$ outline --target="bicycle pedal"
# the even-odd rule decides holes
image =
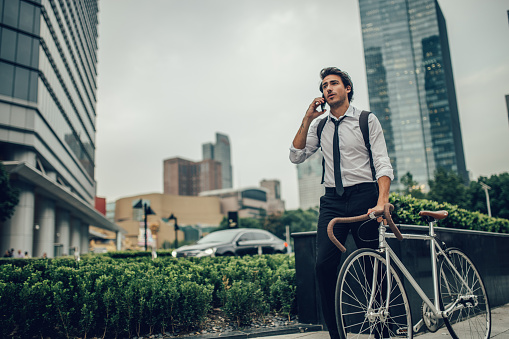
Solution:
[[[396,335],[400,336],[405,335],[408,333],[408,328],[406,327],[401,327],[396,330]]]

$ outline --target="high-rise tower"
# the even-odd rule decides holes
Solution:
[[[388,149],[395,175],[394,189],[402,188],[399,179],[409,171],[415,180],[426,189],[429,178],[433,179],[434,171],[440,167],[454,171],[468,182],[468,175],[466,169],[447,33],[444,17],[436,0],[359,0],[370,107],[382,124]]]
[[[94,209],[96,187],[94,175],[95,154],[97,69],[98,8],[97,0],[89,0],[61,2],[10,0],[0,2],[0,159],[11,174],[11,182],[19,191],[20,200],[12,217],[0,226],[0,247],[20,249],[36,256],[46,253],[48,257],[69,253],[70,248],[79,248],[82,253],[88,251],[89,236],[87,228],[91,225],[119,232],[119,227],[109,221]]]
[[[320,198],[325,192],[325,186],[321,182],[323,168],[322,163],[323,155],[321,151],[318,151],[304,162],[296,165],[297,169],[299,197],[299,208],[306,210],[307,209],[319,206]]]
[[[207,159],[200,162],[195,162],[177,157],[164,160],[163,169],[164,194],[187,196],[198,196],[201,192],[205,191],[221,189],[222,178],[221,175],[221,164],[217,161],[211,159]]]
[[[211,143],[203,144],[202,147],[203,160],[212,159],[217,161],[221,163],[222,183],[222,189],[233,187],[230,144],[228,136],[220,133],[216,133],[216,143],[214,144]]]

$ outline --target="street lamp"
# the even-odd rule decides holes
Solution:
[[[175,240],[175,249],[179,248],[178,247],[178,237],[177,239],[178,234],[177,232],[179,229],[177,221],[177,217],[174,216],[173,213],[168,217],[168,220],[172,220],[176,221],[174,222]]]
[[[488,214],[490,217],[492,216],[491,213],[490,205],[489,196],[488,190],[492,188],[481,181],[480,184],[485,192]]]
[[[141,198],[133,207],[133,209],[139,209],[143,208],[144,214],[144,221],[145,241],[145,251],[149,250],[148,249],[147,230],[147,219],[148,215],[154,215],[156,214],[147,203],[143,203]]]

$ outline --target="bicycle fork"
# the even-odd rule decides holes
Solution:
[[[386,265],[385,272],[384,272],[380,272],[380,282],[378,282],[378,272],[383,268],[379,268],[379,261],[375,260],[373,268],[370,298],[367,311],[367,318],[371,323],[375,323],[378,318],[382,324],[386,323],[390,315],[389,314],[390,293],[392,286],[391,287],[390,270],[390,252],[385,250],[385,226],[380,222],[379,231],[379,249],[385,253]],[[385,298],[384,305],[380,304],[379,308],[373,307],[377,293],[378,287],[380,287],[382,291],[379,293],[383,293],[383,284],[384,273],[385,273],[386,285],[387,288]]]

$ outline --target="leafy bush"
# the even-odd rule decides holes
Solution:
[[[504,233],[509,233],[509,220],[500,218],[495,218],[476,212],[471,212],[448,203],[440,203],[424,199],[417,199],[407,195],[400,195],[393,192],[390,196],[389,202],[395,206],[395,211],[392,217],[395,223],[418,225],[427,225],[423,218],[418,216],[419,211],[424,210],[444,210],[448,211],[449,215],[446,219],[440,221],[438,226],[443,227],[463,229],[482,231]]]
[[[225,299],[224,311],[231,319],[235,319],[238,326],[247,325],[251,323],[251,319],[264,314],[267,312],[267,307],[263,293],[259,286],[252,282],[244,282],[236,281],[231,285],[227,285],[224,291]]]
[[[293,284],[295,279],[294,258],[286,255],[260,256],[240,258],[236,257],[177,259],[168,256],[155,259],[144,255],[84,255],[79,263],[70,258],[48,259],[7,259],[0,263],[0,337],[22,338],[35,336],[57,338],[82,337],[130,337],[156,333],[175,332],[200,328],[211,307],[222,307],[238,326],[249,324],[251,318],[262,316],[269,311],[271,297],[286,298],[292,303],[295,299],[295,287],[285,288],[283,284]],[[279,301],[273,308],[280,312],[294,312]]]
[[[277,279],[270,287],[270,293],[271,309],[281,313],[284,315],[289,317],[297,312],[296,291],[295,270],[288,267],[280,267],[276,272]]]

